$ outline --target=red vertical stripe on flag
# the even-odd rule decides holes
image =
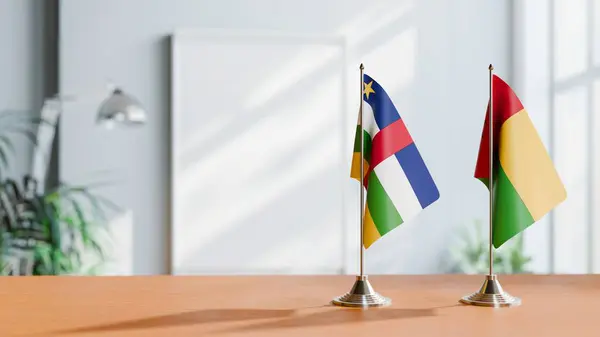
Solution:
[[[502,124],[509,118],[520,111],[524,109],[523,105],[508,84],[494,74],[492,81],[493,81],[494,127],[494,153],[497,152],[498,137]],[[475,172],[475,178],[489,178],[489,101],[488,104],[479,151]]]

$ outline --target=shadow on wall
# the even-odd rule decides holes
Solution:
[[[421,1],[411,14],[415,19],[415,35],[413,80],[406,86],[388,91],[403,118],[440,191],[440,199],[412,220],[407,222],[369,249],[368,272],[422,274],[447,272],[447,267],[441,263],[450,250],[460,243],[460,230],[475,218],[485,218],[487,211],[487,190],[473,175],[487,101],[487,67],[490,62],[500,62],[497,67],[500,73],[511,73],[504,62],[507,41],[498,38],[493,29],[482,28],[479,32],[471,27],[489,27],[486,16],[480,14],[489,11],[489,4],[460,1],[451,3],[436,1]]]
[[[204,140],[202,145],[183,144],[185,151],[181,154],[182,176],[189,176],[192,182],[202,167],[208,168],[207,163],[213,162],[231,146],[242,152],[254,152],[256,157],[272,161],[265,163],[249,163],[230,172],[244,176],[244,180],[236,178],[246,186],[239,189],[229,183],[205,179],[203,184],[193,184],[193,193],[188,194],[188,200],[180,200],[182,207],[196,208],[198,221],[193,225],[201,227],[203,218],[222,228],[206,240],[195,240],[196,250],[188,252],[183,258],[183,263],[192,265],[199,260],[234,261],[236,266],[248,266],[249,272],[297,272],[302,269],[320,273],[340,270],[342,261],[339,245],[344,237],[340,221],[341,204],[330,201],[342,199],[341,190],[335,189],[341,178],[353,183],[343,174],[349,171],[349,161],[341,162],[339,156],[350,158],[352,147],[350,141],[345,146],[347,154],[323,153],[323,146],[336,152],[340,150],[339,142],[345,132],[350,134],[354,127],[339,126],[340,121],[350,119],[353,126],[358,111],[342,111],[343,119],[331,117],[339,108],[326,102],[328,98],[318,94],[331,89],[323,87],[324,83],[345,87],[344,83],[336,82],[335,75],[340,73],[339,58],[334,57],[329,61],[304,73],[292,80],[281,75],[290,73],[296,64],[286,64],[255,79],[257,88],[269,86],[272,77],[286,78],[287,85],[277,90],[269,97],[242,114],[225,111],[209,114],[203,124],[208,125],[221,123],[219,130],[196,130],[197,135],[208,131],[215,136]],[[268,139],[269,135],[256,133],[267,125],[279,128],[278,122],[288,123],[295,119],[299,127],[305,126],[308,131],[293,143],[285,144],[285,149],[274,159],[248,148],[249,135]],[[403,35],[412,22],[404,14],[363,38],[350,48],[350,55],[362,49],[371,49],[375,44],[384,45],[398,35]],[[256,191],[248,197],[260,200],[244,214],[245,205],[234,203],[229,206],[239,215],[207,216],[203,210],[221,207],[228,193],[238,193],[245,190]],[[307,89],[311,93],[308,98],[322,103],[314,106],[331,106],[334,111],[293,111],[287,114],[288,120],[278,118],[293,106],[302,105]],[[219,118],[221,113],[230,117],[226,122],[209,120]],[[220,274],[228,270],[215,270]],[[272,268],[264,271],[256,268]],[[315,203],[315,198],[324,201]],[[290,179],[288,183],[281,182]]]
[[[339,231],[339,208],[332,209],[327,201],[315,205],[315,197],[324,200],[341,199],[340,192],[332,187],[332,182],[341,179],[345,185],[354,183],[340,172],[348,172],[356,109],[354,104],[348,104],[349,110],[343,112],[347,130],[337,131],[335,118],[317,120],[306,134],[295,142],[281,145],[278,157],[273,159],[248,146],[248,139],[259,134],[269,146],[278,143],[277,128],[287,121],[280,118],[290,106],[302,106],[301,95],[315,87],[312,98],[326,102],[326,97],[319,96],[322,82],[335,83],[336,58],[292,79],[288,78],[272,95],[243,113],[227,110],[231,102],[222,102],[222,111],[205,113],[202,127],[196,130],[196,142],[184,144],[185,151],[176,155],[181,158],[182,176],[189,180],[176,187],[193,191],[176,206],[195,210],[193,223],[184,224],[182,235],[194,249],[186,251],[181,260],[182,267],[203,265],[203,261],[235,261],[236,266],[248,266],[248,272],[289,272],[300,265],[311,268],[311,261],[323,268],[315,272],[331,272],[328,266],[341,264],[341,255],[334,252],[345,235]],[[406,10],[392,18],[387,14],[385,24],[376,21],[377,15],[368,13],[374,24],[360,25],[361,38],[349,37],[347,54],[352,56],[352,63],[365,62],[369,74],[385,87],[404,119],[441,192],[440,200],[417,217],[386,236],[369,250],[368,267],[369,273],[437,273],[441,259],[451,244],[449,238],[457,226],[485,213],[484,189],[472,177],[486,101],[486,67],[493,50],[471,50],[476,45],[489,45],[487,32],[473,32],[466,23],[477,10],[471,9],[464,14],[458,9],[439,1],[407,2]],[[226,181],[211,180],[211,163],[229,161],[238,165],[229,172],[236,174]],[[338,154],[320,154],[319,150],[325,143],[329,146],[341,138],[336,132],[345,133],[347,153],[341,154],[345,160],[341,169]],[[253,78],[257,87],[278,85],[269,82],[269,74],[280,75],[293,72],[293,63]],[[231,158],[223,158],[224,153],[234,153],[233,148],[248,159],[244,164]],[[301,111],[292,111],[286,115],[304,127],[309,120],[300,118]],[[364,21],[360,15],[341,26]],[[224,90],[223,83],[214,83],[214,90]],[[244,183],[242,196],[234,183]],[[381,7],[380,17],[391,12]],[[256,270],[260,266],[273,266],[268,270]],[[355,212],[345,216],[354,222]],[[481,70],[464,70],[476,67],[480,62]],[[223,268],[216,273],[232,272]],[[212,95],[205,91],[206,100]],[[475,88],[471,93],[464,88]],[[319,114],[330,113],[324,109]]]

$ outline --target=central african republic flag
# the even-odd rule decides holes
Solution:
[[[363,238],[363,245],[367,248],[379,238],[409,219],[431,204],[439,198],[439,192],[422,158],[401,117],[387,94],[377,82],[365,74],[363,88],[364,109],[363,114],[364,173],[363,184],[367,194],[364,217]],[[360,142],[360,119],[356,133],[351,172],[351,177],[360,181]]]

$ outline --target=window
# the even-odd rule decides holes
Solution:
[[[532,267],[535,272],[548,273],[590,273],[600,271],[600,250],[593,247],[600,247],[600,224],[595,210],[600,191],[598,164],[600,145],[596,130],[600,130],[600,91],[600,4],[592,0],[537,0],[533,1],[514,2],[514,68],[515,88],[521,97],[550,153],[567,190],[567,200],[524,234],[526,251],[533,258]]]

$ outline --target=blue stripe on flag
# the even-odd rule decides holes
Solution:
[[[420,203],[422,208],[425,208],[439,198],[439,192],[414,142],[398,152],[395,155],[410,183]]]
[[[364,74],[364,83],[368,84],[373,81],[371,88],[376,92],[370,94],[368,100],[365,94],[363,97],[365,102],[370,105],[373,111],[376,123],[381,131],[390,124],[400,119],[400,116],[391,100],[383,88],[374,80],[368,75]]]

